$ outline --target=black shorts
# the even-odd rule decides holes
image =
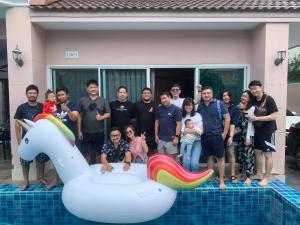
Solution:
[[[104,143],[104,133],[102,132],[98,133],[96,133],[90,134],[84,133],[83,135],[83,139],[81,142],[81,151],[84,156],[92,152],[94,152],[100,154],[101,154],[101,150]]]
[[[43,153],[41,153],[37,155],[35,159],[36,159],[36,162],[41,163],[47,163],[45,162],[49,161],[49,157],[45,154]],[[30,161],[25,160],[21,158],[20,157],[20,162],[22,166],[29,167],[32,162],[33,162],[32,160]]]
[[[276,151],[275,144],[275,132],[271,133],[260,132],[260,131],[255,130],[254,141],[254,149],[260,150],[264,152],[274,152]]]
[[[219,158],[225,157],[224,156],[224,141],[222,137],[222,135],[207,135],[209,136],[203,135],[201,138],[202,148],[203,148],[206,155],[207,156],[213,156]]]

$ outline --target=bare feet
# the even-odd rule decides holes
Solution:
[[[219,187],[221,190],[225,190],[227,188],[225,184],[226,183],[220,183]]]
[[[20,187],[19,190],[22,191],[26,190],[28,188],[29,184],[29,182],[28,181],[24,181]]]
[[[38,181],[40,184],[47,185],[47,183],[45,179],[43,178],[39,178]]]
[[[261,174],[257,174],[253,176],[253,179],[256,180],[262,180],[263,179],[263,175]]]
[[[237,183],[238,181],[238,177],[234,175],[232,175],[231,178],[232,183]]]
[[[49,190],[59,185],[60,184],[59,180],[55,179],[51,181],[45,188],[45,190]]]
[[[247,178],[244,183],[247,185],[251,185],[252,181],[250,178]]]
[[[263,178],[258,184],[259,185],[263,187],[263,186],[267,186],[268,184],[268,179],[267,178]]]

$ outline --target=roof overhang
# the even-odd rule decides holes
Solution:
[[[165,30],[206,29],[210,30],[221,29],[244,30],[251,29],[261,23],[285,23],[300,22],[300,17],[299,13],[231,13],[211,13],[181,12],[98,12],[52,12],[31,10],[31,21],[38,24],[46,30],[108,30]]]

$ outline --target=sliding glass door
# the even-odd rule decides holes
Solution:
[[[54,69],[52,73],[53,92],[54,91],[61,86],[65,86],[69,89],[70,101],[74,102],[79,103],[80,98],[86,95],[86,84],[88,80],[93,79],[97,80],[98,82],[98,69]]]
[[[214,91],[214,95],[216,98],[220,98],[220,93],[225,89],[229,90],[232,93],[234,101],[237,102],[239,101],[241,94],[244,89],[246,89],[245,84],[246,79],[245,74],[245,69],[243,68],[209,68],[201,69],[200,67],[199,72],[199,83],[203,86],[210,86],[212,87]]]

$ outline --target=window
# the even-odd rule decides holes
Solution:
[[[215,69],[211,68],[213,69],[200,69],[199,76],[200,76],[199,80],[201,85],[204,86],[211,86],[213,89],[215,98],[219,98],[220,97],[220,93],[225,89],[229,90],[232,94],[234,102],[238,102],[243,91],[245,87],[244,86],[245,79],[244,74],[244,68],[238,68],[240,69],[232,68],[221,68]]]
[[[300,46],[296,46],[290,49],[289,50],[289,54],[288,52],[289,57],[288,62],[288,83],[300,83]]]
[[[93,79],[97,80],[99,83],[98,78],[98,69],[54,69],[53,72],[53,91],[62,86],[68,87],[69,91],[70,101],[74,102],[79,103],[80,98],[86,95],[86,84],[88,80]]]

